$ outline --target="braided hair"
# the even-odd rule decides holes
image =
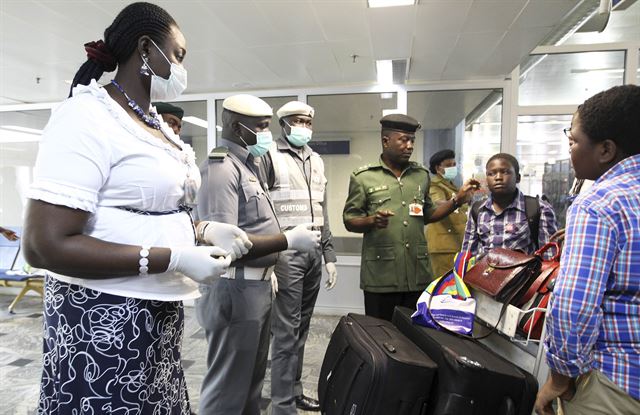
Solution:
[[[135,52],[139,38],[144,35],[148,36],[158,44],[162,43],[170,32],[172,26],[177,26],[176,22],[162,7],[146,2],[136,2],[125,7],[116,17],[110,26],[105,29],[104,36],[104,45],[99,40],[98,47],[101,51],[100,59],[96,59],[89,51],[97,42],[86,43],[85,47],[90,57],[79,69],[74,77],[69,95],[71,97],[73,88],[78,84],[88,85],[92,79],[99,79],[103,73],[115,70],[117,65],[126,61]],[[108,55],[110,59],[104,59],[103,55]]]

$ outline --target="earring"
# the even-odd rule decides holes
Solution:
[[[143,63],[141,67],[139,72],[143,75],[148,76],[150,75],[149,70],[149,68],[147,64],[147,60],[146,55],[142,54],[141,57],[143,61]]]

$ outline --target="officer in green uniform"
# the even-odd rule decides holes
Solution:
[[[401,114],[392,114],[381,118],[381,133],[382,153],[378,161],[358,168],[351,175],[348,195],[343,212],[343,220],[347,230],[364,234],[361,261],[360,286],[364,291],[365,313],[371,316],[391,320],[394,307],[399,305],[414,308],[419,296],[433,278],[424,231],[424,224],[441,220],[470,199],[472,192],[480,186],[474,178],[466,182],[453,198],[435,207],[429,197],[430,178],[427,169],[419,163],[409,161],[413,151],[416,131],[421,126],[414,118]]]
[[[440,277],[452,269],[456,253],[460,251],[464,237],[468,210],[467,206],[462,206],[445,218],[438,222],[427,225],[426,234],[432,269],[435,277]],[[432,174],[429,195],[434,204],[438,205],[452,198],[459,191],[453,181],[458,175],[457,165],[454,150],[446,149],[437,152],[430,157],[429,164],[429,169]]]

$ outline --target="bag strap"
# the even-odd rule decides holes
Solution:
[[[541,213],[540,202],[538,197],[536,197],[525,195],[525,213],[530,231],[532,241],[534,242],[536,249],[540,247],[539,244],[539,228]]]

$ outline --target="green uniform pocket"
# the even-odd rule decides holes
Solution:
[[[393,246],[377,246],[368,248],[365,251],[363,281],[365,286],[370,287],[393,287],[397,286],[396,254]]]

